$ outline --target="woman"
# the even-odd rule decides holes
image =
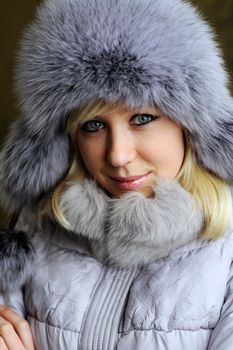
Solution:
[[[39,9],[36,20],[27,31],[21,46],[17,71],[17,87],[22,105],[23,117],[14,123],[1,154],[1,183],[4,202],[9,203],[14,214],[8,232],[1,231],[1,302],[5,305],[0,312],[0,335],[2,349],[60,349],[106,350],[145,349],[230,349],[233,341],[233,304],[232,261],[233,257],[231,184],[233,165],[232,99],[227,88],[227,78],[219,50],[216,46],[211,30],[190,5],[180,0],[47,0]]]

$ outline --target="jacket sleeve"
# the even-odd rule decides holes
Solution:
[[[233,262],[231,268],[228,284],[227,293],[221,312],[220,318],[217,324],[212,333],[209,343],[208,350],[233,350]]]
[[[0,304],[8,306],[14,310],[17,313],[24,318],[26,318],[26,312],[24,304],[23,291],[21,288],[20,290],[9,293],[0,294]]]

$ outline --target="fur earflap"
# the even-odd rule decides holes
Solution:
[[[139,107],[155,105],[189,132],[192,147],[198,161],[204,168],[229,181],[233,181],[233,101],[228,89],[228,80],[221,54],[210,28],[193,7],[183,0],[45,0],[38,10],[36,19],[27,30],[22,41],[17,64],[16,85],[22,109],[22,117],[20,122],[16,122],[8,137],[0,158],[0,179],[2,191],[18,205],[31,204],[53,188],[66,172],[69,165],[69,145],[66,133],[66,125],[70,112],[96,99],[103,99],[110,102],[120,101],[130,107]]]
[[[30,276],[32,272],[34,260],[34,251],[31,243],[27,235],[23,232],[18,232],[8,229],[10,230],[0,230],[0,291],[12,291],[23,285],[27,280]]]
[[[1,196],[0,201],[8,210],[13,212],[23,205],[33,205],[58,182],[66,172],[69,162],[69,142],[67,134],[58,130],[54,132],[52,137],[53,141],[51,143],[49,138],[44,139],[44,131],[40,132],[32,133],[23,120],[17,120],[12,126],[6,143],[3,152],[0,153],[0,184]],[[15,178],[17,172],[18,179]]]
[[[161,182],[155,186],[154,190],[155,194],[154,198],[145,198],[141,193],[133,191],[118,199],[109,198],[93,181],[84,181],[84,183],[72,185],[68,191],[64,193],[61,202],[61,208],[66,218],[70,223],[72,231],[79,235],[83,235],[89,239],[92,245],[94,255],[100,260],[122,267],[142,266],[163,257],[167,256],[174,250],[193,239],[198,237],[203,225],[203,218],[201,210],[194,202],[191,195],[178,184],[174,181]]]

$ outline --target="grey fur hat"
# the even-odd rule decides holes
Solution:
[[[55,186],[65,174],[69,166],[70,148],[66,128],[67,119],[71,111],[95,99],[104,98],[107,102],[120,101],[130,107],[155,105],[189,131],[192,148],[200,165],[228,181],[233,180],[233,101],[228,89],[228,79],[220,52],[210,28],[191,5],[181,0],[46,0],[38,10],[36,19],[26,31],[20,48],[16,72],[16,85],[23,115],[13,124],[0,156],[0,180],[2,191],[7,199],[17,207],[34,204]]]

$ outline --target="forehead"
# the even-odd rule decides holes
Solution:
[[[135,108],[130,107],[123,104],[119,102],[113,103],[108,103],[105,101],[95,101],[85,106],[78,111],[76,113],[76,117],[77,115],[80,120],[80,121],[84,121],[94,117],[96,116],[100,116],[113,114],[118,113],[158,113],[163,114],[159,109],[157,106],[143,106]]]

